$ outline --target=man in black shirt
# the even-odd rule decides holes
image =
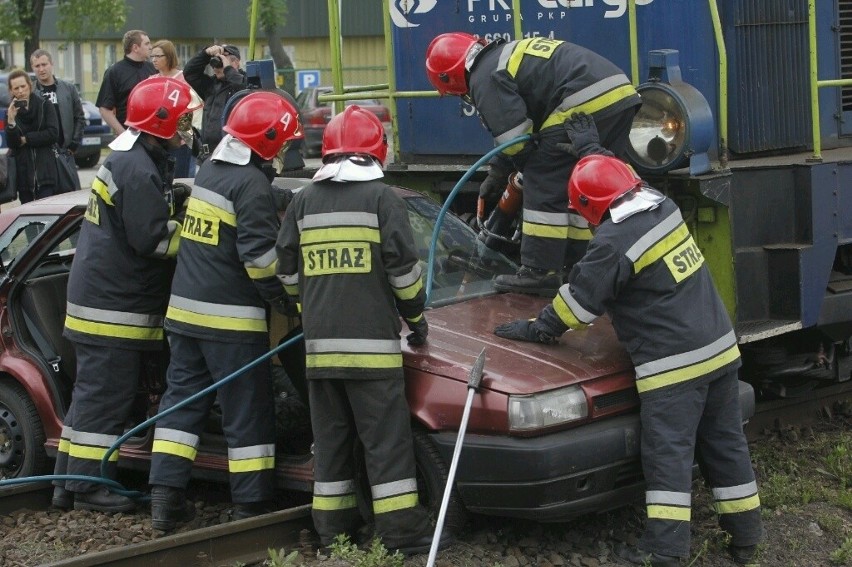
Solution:
[[[51,53],[39,48],[30,55],[31,66],[36,76],[37,80],[34,86],[35,92],[42,95],[46,99],[53,103],[58,115],[59,135],[59,151],[74,154],[79,146],[85,124],[85,117],[80,96],[75,86],[68,82],[58,79],[54,75]],[[76,180],[74,189],[80,189],[79,178],[75,176],[72,181]]]
[[[125,57],[106,69],[96,103],[103,119],[113,130],[117,136],[125,131],[124,123],[127,113],[127,101],[130,91],[140,82],[150,76],[158,73],[149,59],[151,44],[150,39],[146,32],[139,30],[130,30],[124,34],[123,43]]]

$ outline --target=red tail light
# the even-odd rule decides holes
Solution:
[[[326,107],[317,108],[309,112],[306,117],[305,125],[318,126],[325,126],[330,119],[330,108]]]

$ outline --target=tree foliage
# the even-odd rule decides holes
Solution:
[[[58,0],[58,15],[57,28],[61,35],[70,41],[88,38],[101,31],[121,29],[125,23],[127,10],[123,0]],[[30,53],[40,47],[40,29],[46,0],[10,0],[0,3],[0,37],[10,40],[23,40],[25,53]]]
[[[282,45],[280,30],[286,23],[288,14],[288,5],[287,0],[259,0],[258,9],[258,28],[266,38],[276,69],[283,70],[284,83],[283,88],[289,92],[294,93],[294,81],[293,64]],[[249,21],[251,12],[251,7],[249,7]]]

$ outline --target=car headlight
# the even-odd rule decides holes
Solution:
[[[528,431],[567,423],[586,418],[588,414],[588,406],[585,394],[579,386],[572,386],[556,390],[528,396],[509,396],[509,422],[510,430],[517,431]]]

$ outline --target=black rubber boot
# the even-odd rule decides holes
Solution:
[[[515,275],[500,275],[496,277],[494,286],[498,291],[509,292],[514,292],[539,295],[549,297],[553,297],[557,292],[562,283],[560,274],[556,271],[539,269],[526,266],[521,266]]]
[[[627,546],[622,544],[616,548],[616,556],[620,559],[623,564],[632,565],[637,565],[649,567],[679,567],[682,565],[680,557],[670,556],[649,552],[633,547]]]
[[[108,513],[123,512],[134,510],[136,506],[135,502],[131,499],[122,495],[111,493],[107,487],[102,486],[90,492],[82,493],[75,493],[74,500],[74,510],[87,510],[104,512]]]
[[[756,553],[757,545],[745,546],[739,546],[729,545],[728,550],[734,562],[740,565],[746,565],[752,562]]]
[[[272,502],[264,500],[262,501],[247,503],[236,503],[231,513],[231,519],[238,520],[249,518],[276,511],[277,507]]]
[[[405,556],[409,556],[429,553],[433,538],[433,534],[426,534],[415,540],[410,541],[389,549],[390,552],[398,551]],[[451,534],[446,531],[442,531],[438,546],[439,551],[450,545],[453,541]]]
[[[67,510],[71,509],[74,505],[74,494],[64,488],[65,487],[56,486],[54,488],[51,503],[56,508]]]
[[[153,485],[151,493],[151,506],[152,528],[165,532],[172,531],[180,523],[187,522],[195,516],[195,508],[193,504],[187,501],[183,490],[177,488],[159,485]]]

